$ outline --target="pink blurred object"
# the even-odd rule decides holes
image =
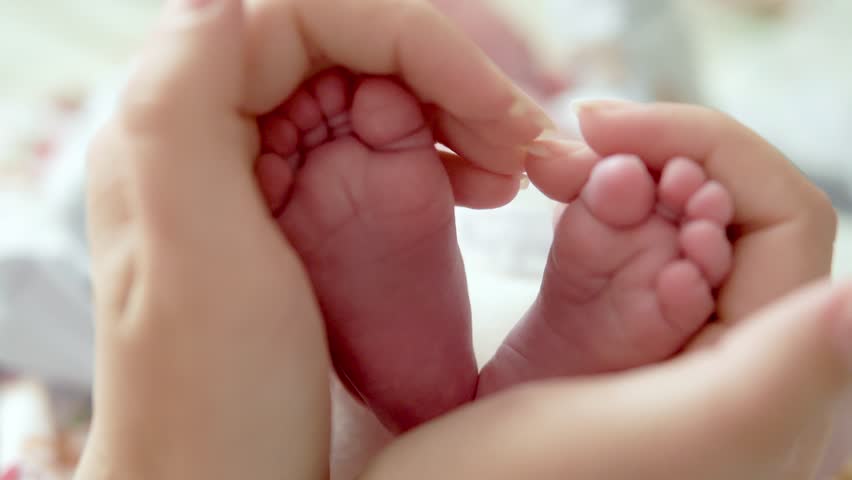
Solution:
[[[5,471],[0,478],[0,480],[21,480],[20,466],[12,466]]]
[[[483,49],[502,70],[532,96],[540,100],[551,98],[567,90],[571,85],[570,79],[562,75],[547,70],[535,55],[527,41],[513,28],[511,24],[483,0],[431,0],[436,7],[455,22],[479,47]]]

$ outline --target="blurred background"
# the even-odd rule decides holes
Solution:
[[[0,479],[67,478],[86,431],[92,348],[86,247],[83,226],[84,151],[91,134],[108,114],[135,49],[140,45],[162,2],[155,0],[0,0]],[[841,230],[836,248],[835,274],[852,275],[852,158],[848,142],[852,128],[852,1],[842,0],[432,0],[493,57],[498,64],[549,110],[564,130],[577,129],[568,104],[574,99],[606,97],[699,103],[725,110],[770,140],[830,195],[841,216]],[[522,193],[508,208],[486,213],[459,211],[459,233],[470,274],[478,355],[485,359],[534,297],[550,240],[550,202],[533,189]],[[820,478],[834,478],[831,471]]]

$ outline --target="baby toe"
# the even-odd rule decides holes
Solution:
[[[630,155],[617,155],[603,160],[594,167],[586,186],[581,194],[581,198],[595,217],[613,227],[629,227],[634,226],[647,219],[653,209],[655,201],[655,185],[650,173],[640,158]]]
[[[306,90],[300,90],[289,100],[284,109],[288,118],[302,131],[308,131],[312,129],[322,122],[324,117],[317,99]]]
[[[363,81],[359,86],[353,100],[351,115],[352,125],[359,138],[372,148],[379,150],[402,150],[433,147],[435,143],[430,129],[425,120],[421,106],[415,97],[395,81],[385,78],[372,78]]]
[[[314,96],[317,100],[320,109],[324,117],[329,120],[330,125],[335,126],[331,120],[332,119],[339,116],[347,111],[351,100],[352,84],[354,80],[350,75],[337,70],[333,70],[322,74],[315,78],[311,88]]]
[[[688,335],[692,334],[704,324],[713,312],[715,304],[711,289],[700,269],[693,262],[686,260],[679,260],[662,269],[657,279],[657,292],[660,308],[663,315],[678,332]]]
[[[716,287],[720,285],[731,269],[733,260],[733,248],[727,237],[725,229],[718,224],[707,220],[694,220],[684,225],[680,232],[679,241],[680,246],[686,257],[698,266],[711,286]]]
[[[658,192],[660,204],[663,210],[664,216],[674,219],[682,215],[685,210],[689,200],[704,184],[706,180],[706,174],[699,164],[690,159],[679,157],[668,162],[664,168],[660,178]]]
[[[273,153],[286,158],[298,151],[299,145],[299,133],[297,128],[286,116],[279,113],[274,113],[259,119],[259,131],[262,141],[262,151]]]
[[[268,153],[260,156],[256,164],[256,175],[261,190],[269,208],[276,216],[283,207],[286,201],[286,198],[294,179],[294,172],[292,167],[285,158],[273,153]]]
[[[732,222],[734,215],[734,207],[732,198],[728,191],[719,183],[715,181],[709,181],[702,186],[687,202],[685,213],[688,219],[699,219],[712,221],[722,226],[727,226]]]

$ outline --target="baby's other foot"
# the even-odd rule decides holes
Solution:
[[[481,374],[478,397],[522,382],[552,377],[582,375],[622,370],[664,360],[682,348],[715,311],[713,289],[721,284],[732,265],[732,248],[725,231],[733,216],[733,203],[727,191],[717,182],[708,181],[702,168],[694,161],[678,158],[665,165],[658,184],[639,157],[622,155],[601,160],[594,168],[579,198],[565,208],[556,224],[555,235],[539,296],[520,324],[511,333]]]
[[[386,426],[396,431],[408,429],[474,398],[477,375],[471,340],[470,309],[463,265],[456,238],[453,193],[448,177],[436,151],[434,139],[416,98],[390,78],[361,78],[339,69],[323,73],[307,83],[280,108],[260,121],[264,150],[256,165],[260,186],[284,234],[302,258],[314,286],[326,320],[334,364],[342,380],[372,408]]]

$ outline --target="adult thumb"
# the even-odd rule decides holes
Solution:
[[[727,447],[728,454],[744,464],[750,464],[760,476],[749,477],[796,480],[813,478],[843,399],[852,381],[852,282],[834,284],[824,281],[804,289],[757,313],[714,346],[697,355],[707,373],[703,394],[710,401],[706,405],[733,433],[728,440],[737,440]],[[720,449],[725,439],[717,439],[715,443]]]
[[[162,131],[169,127],[203,119],[203,114],[231,112],[239,108],[242,102],[244,73],[243,0],[168,0],[134,70],[133,76],[127,86],[120,112],[131,128],[151,129]]]
[[[240,113],[244,87],[244,18],[242,0],[169,0],[136,63],[114,112],[90,146],[88,176],[90,241],[95,252],[121,243],[128,224],[141,225],[144,232],[207,229],[215,217],[221,218],[231,210],[237,216],[246,211],[245,199],[258,203],[251,206],[261,210],[250,168],[258,143],[255,123]],[[218,212],[214,216],[197,214],[204,210]]]
[[[762,311],[711,346],[656,367],[590,379],[572,379],[531,386],[488,399],[405,435],[377,457],[363,478],[368,480],[433,478],[548,479],[704,479],[708,480],[811,479],[834,408],[852,378],[852,284],[834,285],[823,283],[806,289]]]

